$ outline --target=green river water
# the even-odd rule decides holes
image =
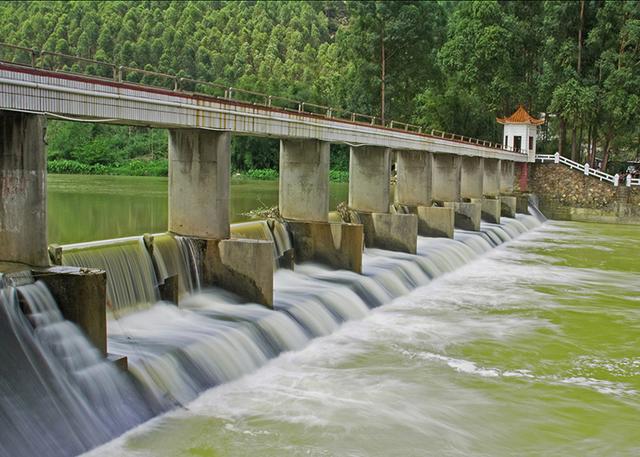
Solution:
[[[367,315],[364,319],[345,323],[336,333],[314,340],[301,351],[285,353],[253,373],[204,393],[184,408],[165,414],[92,452],[91,456],[262,456],[266,457],[299,456],[639,456],[640,448],[640,228],[631,226],[549,222]],[[81,225],[87,225],[81,207],[109,211],[108,198],[99,192],[95,203],[61,209],[63,195],[51,199],[57,211]],[[135,180],[131,180],[131,194],[127,197],[130,222],[142,217],[161,223],[167,217],[165,212],[155,216],[143,205]],[[157,208],[164,208],[161,181],[157,180]]]
[[[167,219],[168,213],[167,194],[168,178],[89,175],[48,175],[48,235],[49,243],[64,244],[162,232],[167,230]],[[249,220],[245,213],[254,209],[278,206],[278,181],[243,180],[231,183],[230,217],[232,223]],[[330,208],[334,209],[339,202],[346,200],[348,183],[331,183]]]

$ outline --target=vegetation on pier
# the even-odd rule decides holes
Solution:
[[[635,1],[575,0],[568,1],[372,2],[266,2],[189,2],[173,1],[151,2],[119,1],[97,2],[0,2],[0,34],[6,42],[216,82],[228,85],[415,123],[434,128],[501,142],[501,131],[494,117],[510,114],[518,103],[524,103],[534,115],[547,114],[543,140],[539,147],[549,152],[557,150],[580,161],[604,158],[630,159],[640,154],[640,3]],[[50,122],[49,149],[54,170],[83,164],[91,172],[135,172],[161,173],[166,167],[166,131],[90,124]],[[234,138],[232,150],[232,167],[238,171],[277,169],[278,141],[253,138]],[[332,169],[346,171],[348,162],[346,146],[332,151]],[[126,77],[137,82],[141,75],[130,74]]]

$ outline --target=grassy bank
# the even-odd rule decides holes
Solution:
[[[47,161],[47,166],[48,172],[54,174],[111,175],[142,176],[168,176],[168,161],[165,159],[153,160],[132,160],[108,165],[98,164],[89,165],[75,160],[57,159]],[[234,171],[232,175],[235,182],[236,181],[245,179],[250,180],[277,180],[279,176],[278,170],[270,169],[253,169],[245,171]],[[348,172],[340,170],[330,170],[329,177],[331,182],[348,182]]]

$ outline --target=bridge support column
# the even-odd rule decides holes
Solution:
[[[283,218],[288,219],[307,221],[327,221],[329,209],[329,175],[330,143],[318,140],[281,140],[280,147],[279,210]]]
[[[418,223],[417,216],[412,214],[390,214],[390,156],[391,150],[383,147],[365,147],[351,148],[349,174],[349,208],[357,214],[355,218],[363,224],[364,230],[364,240],[366,246],[411,253],[417,253],[417,241]]]
[[[501,215],[507,217],[515,217],[517,201],[516,197],[511,195],[514,189],[514,161],[501,160],[501,174],[500,183]]]
[[[483,190],[484,164],[482,157],[473,157],[463,156],[461,159],[461,181],[460,190],[463,201],[459,205],[458,214],[458,218],[461,219],[460,225],[469,230],[479,231],[481,219]]]
[[[501,201],[499,196],[500,190],[501,165],[499,159],[494,159],[484,158],[483,183],[482,219],[491,223],[500,223],[501,209]]]
[[[177,129],[169,131],[169,231],[201,240],[203,281],[203,286],[218,286],[236,293],[251,301],[269,306],[273,305],[273,243],[250,240],[230,240],[229,210],[230,176],[230,133],[196,129]]]
[[[395,192],[395,203],[406,207],[410,212],[418,217],[418,234],[422,236],[435,237],[453,237],[454,227],[454,212],[452,208],[433,206],[432,192],[433,158],[432,153],[406,150],[398,150],[397,155],[397,182]]]
[[[443,206],[454,210],[454,221],[455,227],[467,230],[479,230],[479,205],[473,202],[465,202],[461,201],[462,196],[461,192],[462,168],[462,157],[451,154],[434,154],[432,186],[433,199]]]
[[[37,266],[49,266],[47,239],[46,184],[46,147],[45,142],[46,120],[45,116],[14,112],[0,111],[0,261],[17,262]]]
[[[281,140],[280,153],[279,209],[282,217],[286,219],[288,228],[292,236],[295,262],[317,261],[335,268],[361,272],[363,244],[363,226],[356,224],[337,224],[328,222],[329,204],[329,177],[330,143],[316,140]]]

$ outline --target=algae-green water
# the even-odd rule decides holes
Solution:
[[[639,227],[550,222],[403,297],[374,310],[362,320],[348,322],[332,335],[316,339],[300,351],[283,354],[258,370],[238,380],[210,390],[183,407],[151,421],[90,454],[94,456],[274,456],[419,456],[640,456],[640,231]]]
[[[167,230],[168,203],[167,196],[168,182],[167,178],[148,177],[73,175],[48,175],[48,243],[64,244],[162,232]],[[230,200],[230,219],[232,223],[250,220],[246,213],[252,210],[277,206],[278,202],[278,181],[239,180],[233,180],[231,185]],[[334,209],[339,202],[346,200],[348,183],[330,183],[330,208]]]

